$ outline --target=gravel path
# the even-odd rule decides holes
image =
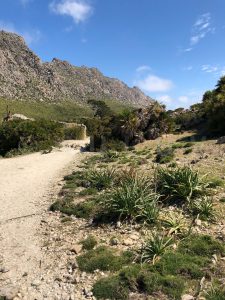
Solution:
[[[76,158],[80,159],[79,151],[69,146],[68,141],[63,147],[48,154],[36,153],[24,156],[8,159],[4,159],[0,160],[0,296],[8,296],[9,299],[14,297],[23,285],[30,285],[34,280],[40,270],[42,257],[40,239],[38,235],[41,217],[45,214],[49,206],[49,201],[56,195],[59,190],[59,183],[62,178],[70,169]],[[84,142],[76,143],[77,144],[86,144]]]

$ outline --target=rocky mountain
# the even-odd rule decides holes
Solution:
[[[150,104],[153,100],[136,87],[130,88],[124,83],[116,79],[105,77],[98,69],[94,68],[80,67],[74,66],[67,62],[55,58],[50,62],[45,63],[28,48],[22,37],[12,33],[8,33],[4,31],[0,31],[0,97],[11,99],[45,101],[58,102],[66,100],[83,103],[90,99],[113,99],[136,106],[145,106]]]

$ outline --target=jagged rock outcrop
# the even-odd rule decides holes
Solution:
[[[106,77],[99,71],[95,68],[79,67],[73,66],[67,62],[54,58],[51,62],[43,63],[38,56],[33,53],[27,46],[23,38],[15,34],[0,31],[0,96],[8,99],[31,100],[58,102],[68,100],[83,103],[90,99],[113,99],[136,106],[146,106],[152,103],[152,99],[144,94],[138,87],[130,88],[122,82],[116,79]]]

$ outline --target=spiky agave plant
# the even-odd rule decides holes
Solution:
[[[141,259],[142,263],[147,262],[151,262],[154,264],[166,251],[166,250],[172,246],[174,242],[172,237],[169,237],[164,234],[162,236],[161,234],[157,232],[153,232],[152,235],[146,242],[142,249]]]
[[[159,193],[163,195],[162,198],[165,201],[176,204],[180,205],[186,203],[190,203],[191,200],[197,196],[202,194],[206,192],[207,183],[202,179],[206,176],[200,177],[198,171],[191,170],[193,169],[187,165],[183,167],[178,167],[174,169],[166,168],[158,168],[155,177],[156,189]]]

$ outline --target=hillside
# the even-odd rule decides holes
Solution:
[[[70,101],[77,103],[84,104],[89,98],[112,100],[116,100],[123,104],[128,104],[134,106],[145,106],[151,103],[153,100],[136,87],[130,88],[124,83],[116,79],[105,77],[97,68],[80,67],[74,66],[67,62],[55,58],[50,62],[43,63],[40,58],[29,49],[22,37],[12,33],[8,33],[4,31],[0,31],[0,97],[6,99],[31,100],[55,103],[60,103],[64,101]]]

